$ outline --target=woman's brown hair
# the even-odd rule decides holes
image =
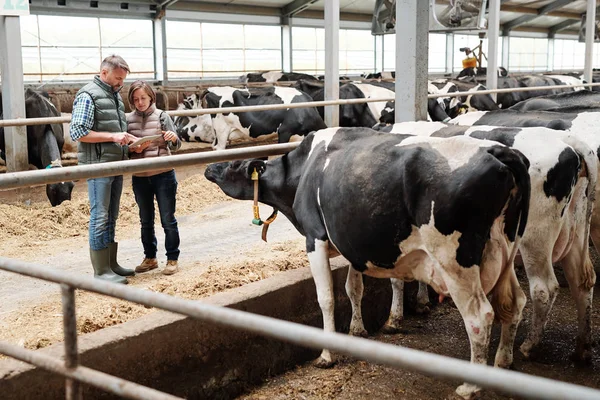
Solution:
[[[156,100],[156,95],[153,89],[145,81],[141,80],[137,80],[131,84],[128,94],[128,99],[131,109],[136,109],[133,100],[133,96],[134,92],[138,89],[143,89],[150,98],[151,102],[150,105],[154,104]]]

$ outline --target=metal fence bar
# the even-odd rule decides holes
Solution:
[[[181,398],[165,393],[112,376],[108,374],[85,367],[79,366],[73,369],[66,368],[61,360],[45,355],[39,352],[26,349],[0,341],[0,353],[49,371],[53,372],[66,377],[107,391],[118,396],[130,399],[141,400],[184,400]]]
[[[243,330],[310,348],[319,349],[325,348],[374,363],[415,371],[423,374],[440,378],[464,381],[505,393],[533,399],[563,400],[568,399],[600,399],[600,391],[585,387],[533,376],[517,372],[471,363],[466,361],[360,338],[338,333],[325,332],[321,329],[227,308],[215,306],[192,300],[188,300],[146,290],[113,283],[77,274],[69,274],[40,265],[7,258],[0,256],[0,269],[61,284],[65,283],[73,287],[130,301],[147,306],[158,308],[224,326]],[[4,351],[8,348],[0,344],[0,352],[12,356]]]
[[[65,368],[72,370],[78,367],[79,363],[77,340],[76,312],[75,303],[75,290],[71,287],[61,283],[62,302],[63,322],[65,353]],[[65,384],[66,400],[82,400],[82,393],[79,381],[67,377]]]
[[[157,157],[135,160],[129,160],[95,164],[47,169],[16,172],[0,174],[0,190],[12,189],[21,187],[41,185],[52,183],[110,176],[164,169],[175,168],[231,160],[263,157],[284,154],[296,148],[301,142],[293,142],[282,144],[275,144],[206,152],[175,155],[168,157]]]
[[[374,102],[382,102],[395,101],[395,97],[384,97],[380,98],[369,98],[321,101],[308,102],[285,104],[279,104],[256,106],[230,107],[220,108],[177,110],[165,111],[169,116],[195,116],[207,114],[214,114],[227,113],[231,112],[232,107],[237,112],[265,111],[298,108],[304,108],[337,105],[347,105]],[[427,98],[452,97],[479,95],[498,93],[506,93],[530,91],[556,89],[564,89],[570,87],[593,87],[600,86],[600,83],[584,84],[572,85],[560,85],[540,87],[526,87],[502,89],[484,90],[480,90],[473,92],[456,92],[440,94],[428,94]],[[48,117],[44,118],[24,118],[0,120],[0,127],[12,126],[39,125],[70,122],[71,117]]]

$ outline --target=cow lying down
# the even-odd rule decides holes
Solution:
[[[579,323],[575,354],[575,360],[589,361],[591,357],[591,311],[595,273],[589,256],[588,241],[592,214],[594,207],[598,162],[594,152],[585,142],[573,135],[541,127],[519,128],[480,126],[447,126],[443,123],[407,122],[383,128],[384,131],[398,134],[415,133],[425,136],[448,137],[462,135],[499,142],[523,153],[530,162],[531,198],[527,228],[519,245],[519,250],[530,284],[533,313],[527,337],[520,349],[524,356],[529,357],[540,341],[552,307],[558,294],[559,286],[553,267],[554,262],[563,268],[576,306]],[[397,330],[402,319],[402,302],[394,301],[387,325],[387,331]],[[402,282],[392,282],[395,298],[401,299]],[[356,330],[364,329],[359,312],[352,312],[356,316]]]
[[[443,139],[379,133],[367,128],[328,128],[309,134],[296,149],[277,159],[268,161],[250,160],[210,164],[204,175],[234,199],[253,200],[253,183],[251,175],[255,169],[259,174],[259,201],[282,211],[306,239],[306,247],[326,331],[334,331],[334,306],[329,256],[340,253],[352,264],[352,269],[373,277],[418,280],[428,283],[441,295],[452,297],[463,318],[471,346],[471,362],[486,363],[492,323],[496,317],[502,324],[502,336],[494,364],[503,368],[511,365],[514,338],[526,299],[518,283],[513,266],[518,240],[525,228],[529,206],[530,184],[527,159],[519,152],[497,143],[465,137]],[[349,273],[346,289],[352,301],[359,301],[362,294],[355,291],[358,274]],[[480,389],[474,385],[465,383],[456,390],[461,396],[469,397]],[[335,360],[326,348],[317,361],[318,366],[331,366]]]

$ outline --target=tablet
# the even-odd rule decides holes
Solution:
[[[153,135],[151,136],[147,136],[140,138],[134,142],[129,144],[130,147],[136,146],[140,145],[149,141],[153,141],[159,139],[163,137],[162,135]]]

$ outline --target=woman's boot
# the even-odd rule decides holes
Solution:
[[[94,250],[90,249],[90,256],[93,268],[94,268],[94,276],[97,278],[116,283],[127,283],[127,279],[123,277],[116,274],[111,270],[109,262],[110,255],[109,248],[106,248],[101,250]]]
[[[117,261],[118,243],[114,242],[113,243],[109,243],[108,247],[110,255],[109,260],[109,264],[112,271],[116,274],[122,276],[131,276],[135,275],[135,271],[132,269],[126,269],[119,265]]]

